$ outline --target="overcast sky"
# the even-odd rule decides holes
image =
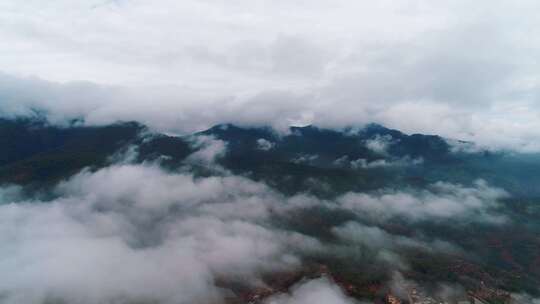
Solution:
[[[54,121],[83,115],[89,123],[98,124],[135,119],[161,131],[184,133],[205,128],[217,123],[230,122],[251,125],[270,124],[281,129],[292,124],[314,124],[329,127],[376,122],[407,132],[434,133],[453,138],[472,140],[486,146],[540,152],[540,54],[540,3],[536,1],[415,1],[301,0],[279,1],[247,0],[159,0],[62,0],[38,1],[0,0],[0,112],[3,116],[26,113],[30,107],[46,110]]]

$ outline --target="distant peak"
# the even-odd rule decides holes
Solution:
[[[389,129],[380,124],[376,123],[369,123],[364,126],[364,129],[377,130],[387,130]]]

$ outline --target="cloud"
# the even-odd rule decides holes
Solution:
[[[450,146],[450,150],[454,153],[479,153],[487,150],[488,147],[482,147],[471,142],[468,142],[456,140],[446,139],[447,142]]]
[[[403,252],[412,252],[410,251],[438,254],[461,256],[464,251],[458,246],[443,240],[430,238],[423,236],[421,232],[417,232],[409,236],[399,235],[390,233],[380,227],[367,225],[352,221],[350,221],[331,229],[332,234],[336,236],[340,243],[332,250],[343,255],[349,260],[357,260],[366,265],[377,265],[380,270],[371,270],[381,274],[397,270],[407,271],[411,270],[407,257]]]
[[[392,135],[387,135],[381,136],[377,134],[375,137],[364,141],[365,147],[382,157],[387,159],[378,159],[371,161],[364,158],[353,159],[351,160],[347,154],[333,161],[333,164],[337,166],[355,169],[368,169],[388,167],[393,167],[414,166],[422,164],[425,160],[421,157],[415,158],[414,159],[407,155],[401,158],[391,157],[388,153],[388,148],[398,141],[393,140]],[[357,132],[353,130],[352,132]]]
[[[300,265],[300,260],[296,253],[321,247],[318,241],[298,233],[272,228],[265,223],[270,205],[279,205],[279,196],[265,186],[240,177],[228,176],[195,179],[192,175],[168,173],[153,165],[138,165],[120,164],[93,172],[84,171],[58,185],[55,191],[57,198],[52,201],[32,201],[13,203],[5,196],[0,208],[0,219],[4,224],[0,229],[0,240],[6,244],[0,256],[0,272],[13,274],[0,282],[0,292],[4,303],[40,303],[47,299],[61,299],[69,302],[86,303],[145,300],[163,303],[188,303],[220,300],[224,290],[215,286],[216,277],[239,278],[252,284],[260,284],[259,274],[270,271],[290,270]]]
[[[456,283],[442,282],[430,282],[433,284],[422,284],[409,279],[405,278],[402,273],[395,271],[393,274],[388,286],[392,293],[402,299],[405,300],[409,299],[413,290],[417,298],[418,296],[426,302],[447,302],[451,303],[463,301],[468,301],[469,297],[464,287]]]
[[[197,135],[192,137],[193,142],[192,143],[193,146],[197,151],[193,153],[188,157],[187,162],[190,163],[200,163],[208,165],[215,162],[218,158],[222,157],[226,154],[227,150],[226,142],[214,138],[210,136]]]
[[[412,159],[408,156],[400,158],[395,158],[387,160],[385,159],[380,159],[372,161],[368,161],[367,159],[361,158],[354,160],[349,160],[349,156],[345,155],[335,160],[334,160],[333,164],[338,166],[355,169],[368,169],[390,167],[398,167],[419,165],[423,163],[423,158],[418,158]]]
[[[434,240],[424,241],[419,238],[414,238],[391,234],[381,228],[374,226],[368,226],[355,222],[348,222],[340,226],[332,228],[332,232],[344,241],[350,242],[354,244],[361,244],[369,248],[376,250],[391,250],[395,252],[401,248],[412,248],[421,249],[427,251],[434,251],[448,253],[456,253],[461,250],[449,243],[439,240]]]
[[[86,125],[101,125],[115,122],[136,120],[147,125],[156,131],[183,134],[200,131],[221,123],[233,123],[245,126],[258,126],[269,125],[282,132],[292,125],[314,124],[322,127],[339,128],[350,125],[359,126],[373,121],[409,133],[437,134],[453,139],[472,141],[481,146],[493,149],[509,149],[528,152],[540,151],[536,144],[540,136],[534,123],[540,115],[533,102],[500,103],[480,109],[443,102],[396,100],[391,102],[377,103],[358,101],[345,101],[332,94],[323,98],[319,88],[315,87],[305,92],[290,90],[264,90],[251,94],[224,93],[214,90],[200,90],[177,86],[153,87],[102,86],[91,83],[72,83],[62,84],[35,79],[21,78],[4,75],[0,77],[1,117],[9,117],[34,115],[36,111],[43,112],[52,123],[63,124],[73,119],[83,118]]]
[[[361,303],[345,295],[341,289],[327,278],[323,277],[323,278],[313,280],[301,283],[294,287],[292,289],[289,293],[276,295],[265,300],[264,303],[269,304],[302,304],[317,303],[340,304],[351,304],[355,303],[359,304]]]
[[[2,187],[0,187],[0,204],[5,204],[14,202],[18,201],[23,198],[22,197],[22,187],[17,185],[5,185]]]
[[[512,294],[512,298],[516,303],[521,304],[521,303],[526,304],[524,303],[538,304],[540,303],[540,299],[539,298],[535,298],[529,295],[525,294]]]
[[[377,160],[369,162],[365,159],[359,158],[361,159],[354,160],[350,162],[350,166],[355,169],[364,168],[364,169],[375,168],[385,167],[400,166],[405,166],[418,165],[423,163],[423,159],[421,158],[414,159],[410,159],[410,157],[404,157],[402,158],[388,161],[383,159],[381,160]]]
[[[261,138],[257,140],[257,145],[258,149],[265,151],[268,151],[272,149],[275,145],[276,144],[263,138]]]
[[[366,147],[374,152],[375,152],[381,155],[387,155],[387,150],[390,145],[393,144],[393,139],[391,135],[387,135],[381,136],[377,134],[375,138],[366,140]]]
[[[225,122],[252,125],[268,124],[282,130],[292,124],[316,124],[327,128],[376,122],[410,133],[433,133],[452,138],[478,142],[482,146],[523,151],[540,151],[538,92],[540,87],[537,75],[537,56],[540,43],[531,30],[540,28],[534,14],[539,9],[537,1],[526,1],[518,6],[507,3],[457,1],[438,5],[421,0],[406,4],[387,1],[380,3],[346,1],[330,6],[323,1],[298,1],[283,3],[238,0],[233,3],[220,1],[176,1],[162,0],[152,4],[141,1],[116,1],[104,3],[87,0],[78,2],[62,1],[47,3],[8,1],[2,4],[0,33],[7,46],[0,64],[0,95],[3,115],[27,113],[33,108],[43,110],[56,122],[75,117],[84,117],[87,124],[102,124],[120,120],[138,120],[162,131],[187,133]]]
[[[506,195],[504,191],[491,187],[480,181],[469,187],[444,183],[432,184],[428,190],[404,192],[388,191],[372,194],[350,193],[331,201],[324,200],[304,194],[288,197],[273,190],[264,184],[223,172],[220,176],[196,177],[186,172],[168,172],[154,164],[138,165],[121,162],[96,171],[84,170],[57,185],[52,194],[53,199],[46,201],[35,198],[28,200],[19,195],[21,189],[10,187],[0,188],[0,222],[0,241],[5,245],[0,256],[0,272],[14,274],[0,282],[0,294],[5,303],[40,303],[46,300],[62,300],[84,304],[97,302],[108,303],[144,300],[162,303],[185,303],[218,301],[232,292],[222,282],[238,282],[252,286],[264,286],[263,274],[301,270],[305,258],[314,257],[333,259],[352,258],[359,263],[369,263],[380,271],[411,268],[401,254],[401,250],[419,250],[423,252],[461,254],[460,248],[435,237],[426,237],[420,229],[412,235],[393,234],[379,226],[379,221],[400,217],[413,224],[419,221],[447,220],[499,223],[501,219],[491,208],[495,208],[497,199]],[[325,227],[337,240],[330,242],[303,234],[292,228],[289,215],[312,208],[328,208],[324,216],[333,216],[333,211],[352,210],[358,219],[335,223]],[[323,280],[301,283],[286,294],[273,295],[267,303],[303,303],[315,296],[342,303],[357,303],[342,294],[338,287]],[[369,255],[358,255],[357,247],[370,251]],[[367,219],[370,224],[360,224]]]
[[[415,192],[397,191],[384,191],[380,194],[350,193],[344,195],[337,199],[339,206],[346,209],[354,211],[361,215],[375,219],[386,219],[397,217],[412,221],[437,220],[449,220],[458,218],[462,221],[493,223],[501,223],[507,220],[504,216],[494,212],[498,205],[496,201],[509,195],[503,190],[491,187],[484,181],[479,180],[471,187],[466,187],[459,185],[442,182],[434,183],[429,189]]]
[[[319,158],[319,156],[315,154],[301,154],[291,160],[293,163],[300,164],[310,164],[315,161]]]
[[[0,3],[0,35],[4,45],[0,67],[0,117],[44,115],[54,124],[64,125],[72,119],[82,119],[86,125],[101,125],[119,121],[136,120],[158,131],[184,135],[226,122],[250,126],[270,125],[281,131],[292,125],[312,124],[332,128],[376,122],[409,133],[426,133],[475,142],[478,147],[540,152],[539,61],[539,2],[528,0],[519,3],[463,0],[435,4],[427,0],[417,0],[405,3],[338,0],[331,4],[321,0],[276,2],[264,0],[106,1],[6,1]],[[13,186],[0,187],[0,273],[11,274],[0,282],[0,301],[10,303],[39,303],[60,298],[74,303],[123,302],[140,299],[168,303],[215,302],[226,292],[214,284],[217,277],[240,278],[259,285],[261,272],[299,267],[303,252],[329,250],[319,240],[275,226],[270,219],[294,209],[318,207],[350,211],[374,225],[396,217],[413,224],[424,221],[499,223],[509,220],[496,212],[499,200],[508,194],[481,181],[469,186],[438,182],[423,190],[384,190],[372,193],[349,193],[329,202],[305,194],[287,198],[264,185],[222,171],[220,176],[196,178],[190,174],[166,172],[153,164],[131,165],[129,161],[96,171],[85,170],[56,186],[53,200],[25,199],[23,189]],[[447,248],[438,240],[393,235],[379,227],[348,223],[330,229],[342,239],[380,248],[380,261],[400,264],[397,247]],[[331,303],[355,303],[328,280],[322,279],[299,284],[291,293],[270,298],[271,303],[311,303],[323,299]],[[192,142],[202,148],[188,158],[192,164],[208,166],[226,152],[226,142],[198,136]],[[337,162],[357,169],[411,164],[419,160],[404,159],[372,161],[343,158]],[[363,144],[383,156],[391,142],[389,138],[377,138]],[[294,160],[303,163],[316,161],[316,155],[300,155]],[[259,149],[269,150],[274,143],[258,140]]]
[[[227,175],[195,178],[192,174],[167,172],[154,164],[137,165],[122,162],[96,171],[84,170],[57,185],[51,201],[31,200],[3,195],[0,207],[0,241],[6,245],[0,256],[0,272],[14,274],[0,283],[0,293],[5,303],[40,303],[46,299],[59,299],[81,303],[145,300],[165,303],[217,301],[229,293],[226,286],[216,287],[216,279],[263,287],[262,274],[293,271],[302,267],[303,259],[310,256],[324,256],[338,259],[355,253],[350,249],[360,245],[376,253],[375,259],[365,259],[386,269],[408,269],[408,263],[399,253],[403,248],[430,252],[459,253],[460,249],[442,240],[426,237],[420,232],[412,236],[394,235],[372,223],[368,225],[350,221],[328,227],[340,242],[330,244],[287,228],[287,214],[312,208],[328,207],[328,212],[341,208],[354,211],[359,219],[401,217],[413,221],[447,218],[486,221],[492,202],[505,193],[480,182],[471,187],[440,183],[432,185],[431,189],[416,193],[388,193],[377,196],[353,192],[330,202],[306,195],[285,196],[260,183],[242,177]],[[295,303],[309,300],[315,295],[340,303],[353,303],[334,286],[319,282],[296,286],[290,293],[272,297],[268,303]],[[3,188],[1,193],[17,193],[19,189]],[[277,215],[282,221],[274,222]]]

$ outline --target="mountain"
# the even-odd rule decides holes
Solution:
[[[185,136],[171,136],[153,133],[144,126],[135,122],[119,123],[106,126],[53,126],[40,119],[0,119],[0,183],[30,184],[35,183],[51,184],[73,174],[86,167],[97,169],[113,162],[113,156],[134,147],[137,152],[136,162],[160,160],[165,167],[173,170],[182,166],[188,156],[202,148],[194,143],[194,138],[203,136],[225,142],[226,152],[223,157],[217,159],[217,163],[232,172],[265,182],[285,193],[309,192],[316,195],[329,196],[349,191],[367,191],[382,188],[420,187],[439,181],[468,184],[480,178],[522,196],[532,197],[540,196],[540,164],[538,156],[486,151],[467,152],[456,150],[451,141],[435,135],[407,134],[375,124],[370,124],[360,128],[346,128],[342,130],[325,129],[314,126],[292,127],[285,134],[268,127],[242,127],[229,124],[218,125],[204,131]],[[315,186],[315,181],[329,187]]]
[[[65,127],[52,126],[43,120],[21,119],[12,120],[0,119],[0,177],[0,181],[4,183],[29,184],[35,182],[53,182],[77,172],[84,167],[96,167],[103,166],[111,155],[137,138],[143,127],[135,123],[117,124],[100,127],[69,126]]]
[[[354,190],[359,191],[372,190],[383,187],[419,187],[439,181],[469,184],[480,178],[522,196],[533,197],[540,196],[540,191],[537,186],[540,182],[540,157],[536,155],[526,155],[517,153],[495,152],[478,149],[462,149],[463,146],[470,147],[473,143],[451,141],[436,135],[414,134],[410,135],[376,124],[369,124],[361,128],[346,128],[342,130],[334,130],[319,128],[314,126],[298,127],[291,127],[287,133],[281,134],[267,127],[258,128],[242,127],[227,124],[216,126],[200,133],[227,142],[227,156],[219,161],[222,165],[236,173],[247,174],[257,180],[263,180],[286,192],[308,191],[322,194],[323,190],[317,187],[310,187],[310,182],[315,179],[332,186],[336,193]],[[283,177],[288,177],[287,183],[283,183]]]
[[[355,287],[347,292],[359,299],[379,297],[382,284],[388,280],[387,264],[406,262],[404,275],[428,286],[432,282],[456,282],[481,295],[488,289],[539,294],[540,270],[538,266],[540,247],[538,217],[540,213],[540,155],[487,151],[475,148],[473,143],[458,142],[435,135],[408,134],[376,124],[333,130],[315,126],[291,127],[284,132],[267,127],[249,127],[224,124],[193,134],[174,136],[157,133],[137,122],[126,122],[103,126],[84,126],[77,122],[63,126],[50,125],[46,120],[26,119],[0,119],[0,185],[21,185],[28,197],[34,200],[53,201],[63,195],[54,192],[56,185],[84,169],[96,173],[92,179],[117,178],[109,172],[122,171],[121,178],[140,186],[140,178],[128,179],[123,172],[149,172],[155,186],[165,182],[173,194],[161,198],[156,193],[169,191],[159,187],[155,193],[143,193],[146,208],[133,204],[138,198],[130,195],[134,188],[121,189],[119,199],[114,195],[90,196],[98,206],[91,210],[101,217],[107,213],[107,205],[116,202],[119,209],[133,217],[133,224],[143,240],[152,239],[146,230],[156,233],[171,220],[180,221],[186,212],[202,212],[189,199],[176,201],[176,194],[188,193],[223,182],[219,177],[246,178],[263,183],[264,192],[242,197],[242,209],[256,201],[265,207],[266,216],[258,226],[305,236],[324,244],[327,252],[309,252],[302,255],[303,268],[289,272],[271,274],[270,282],[290,282],[280,287],[286,291],[305,276],[329,275],[344,288]],[[244,190],[232,189],[222,196],[221,192],[212,195],[206,211],[230,213],[228,200]],[[255,292],[229,278],[218,283],[241,294]],[[288,208],[287,203],[295,204],[295,199],[306,200],[314,205],[292,206],[289,211],[274,214],[273,208]],[[150,209],[154,200],[165,199],[164,209]],[[177,193],[172,190],[182,182],[194,184]],[[241,187],[234,183],[220,185],[223,189]],[[127,161],[135,166],[113,166]],[[392,250],[396,256],[379,255]],[[144,240],[136,246],[150,246]],[[206,180],[202,187],[196,180]],[[151,166],[136,166],[145,163]]]

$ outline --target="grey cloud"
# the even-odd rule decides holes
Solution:
[[[390,167],[398,167],[419,165],[423,163],[423,158],[412,158],[408,156],[386,160],[382,159],[371,161],[366,160],[368,159],[361,158],[353,160],[350,160],[348,156],[346,155],[334,160],[333,163],[338,166],[347,167],[354,169],[368,169]],[[380,148],[376,148],[378,153],[384,153]]]
[[[476,142],[478,147],[540,152],[540,125],[538,57],[540,47],[539,2],[452,1],[447,3],[378,1],[284,1],[111,1],[6,1],[0,3],[0,37],[4,44],[0,66],[0,117],[46,115],[52,124],[64,125],[69,120],[82,118],[88,126],[135,119],[158,131],[185,135],[225,121],[242,125],[270,125],[284,132],[291,125],[313,124],[333,128],[375,122],[410,133],[427,133]],[[496,213],[497,201],[508,194],[479,181],[472,186],[438,183],[423,191],[387,190],[376,193],[349,193],[331,202],[304,195],[287,198],[262,185],[222,171],[220,177],[196,178],[188,174],[165,172],[153,164],[131,165],[128,160],[95,172],[86,170],[61,183],[54,191],[58,198],[50,202],[26,201],[18,186],[0,187],[0,273],[11,274],[0,282],[0,301],[8,303],[39,303],[43,300],[61,298],[81,304],[112,301],[159,300],[165,303],[210,302],[220,299],[223,291],[213,284],[218,275],[247,277],[257,285],[259,271],[293,268],[301,263],[297,250],[317,252],[327,250],[317,239],[273,227],[267,221],[272,214],[319,206],[349,210],[374,222],[398,217],[410,222],[459,219],[465,222],[500,223],[508,219]],[[395,236],[377,227],[350,223],[333,229],[343,239],[380,248],[379,260],[406,267],[395,253],[396,246],[450,250],[442,241]],[[327,303],[355,303],[328,280],[323,279],[302,283],[291,292],[268,299],[268,303],[312,303],[324,298]],[[191,163],[209,165],[226,152],[226,143],[199,136],[193,143],[204,148],[190,157]],[[416,160],[405,159],[392,162],[343,159],[337,162],[364,168],[408,164]],[[366,145],[382,154],[389,142],[381,138]],[[314,161],[314,155],[299,155],[297,162]],[[469,146],[454,144],[457,150],[469,151]],[[271,148],[271,143],[259,141],[261,149]],[[114,159],[126,160],[131,151]],[[523,301],[538,301],[521,294]]]
[[[18,201],[23,198],[22,197],[22,187],[17,185],[5,185],[2,187],[0,187],[0,204],[6,204]]]
[[[274,147],[275,143],[272,142],[262,138],[261,138],[257,140],[258,149],[265,151],[269,151],[270,150]]]
[[[293,163],[302,164],[309,164],[318,159],[319,157],[318,155],[306,154],[302,154],[300,155],[299,155],[295,158],[291,160]]]
[[[354,222],[349,222],[338,227],[334,227],[332,231],[342,240],[358,244],[362,244],[370,248],[378,250],[384,249],[396,251],[402,248],[415,248],[427,251],[433,251],[449,253],[458,253],[462,250],[447,242],[439,240],[430,240],[424,241],[419,238],[414,238],[391,234],[381,228],[374,226],[368,226]]]
[[[204,46],[192,46],[187,49],[188,54],[202,63],[212,64],[222,68],[228,69],[241,70],[248,74],[265,77],[299,77],[320,76],[332,57],[327,48],[317,45],[306,39],[300,37],[280,35],[272,42],[265,44],[252,40],[247,40],[238,42],[229,49],[221,53],[217,53]]]
[[[456,140],[446,139],[447,142],[450,146],[451,151],[454,153],[477,153],[488,150],[490,148],[488,147],[483,147],[471,142],[467,142]]]
[[[192,145],[198,150],[193,153],[188,157],[187,162],[192,163],[198,163],[209,164],[214,163],[218,158],[222,157],[226,154],[227,150],[226,142],[207,136],[195,136],[191,138],[193,140]]]
[[[432,184],[421,190],[405,189],[382,189],[372,193],[350,192],[331,200],[325,200],[305,194],[301,194],[289,197],[280,205],[276,206],[272,211],[285,213],[293,209],[307,209],[315,207],[324,207],[332,210],[341,209],[354,212],[359,218],[378,224],[390,219],[401,219],[413,223],[425,221],[436,221],[440,222],[458,220],[462,223],[472,222],[499,225],[507,223],[510,219],[498,211],[500,200],[510,196],[505,190],[491,186],[482,180],[477,180],[469,186],[444,182],[439,182]]]
[[[390,145],[394,143],[391,135],[387,135],[383,136],[377,135],[376,137],[372,139],[366,140],[366,147],[373,151],[382,155],[386,155],[387,154],[387,150]]]
[[[540,299],[539,298],[535,298],[529,295],[525,294],[512,294],[512,297],[514,301],[518,304],[523,304],[527,303],[536,304],[540,303]]]
[[[82,118],[87,125],[99,125],[122,121],[137,120],[158,131],[184,134],[205,129],[219,123],[230,122],[247,126],[271,125],[279,131],[286,131],[289,126],[313,123],[323,127],[340,128],[346,125],[360,125],[374,121],[410,133],[438,134],[450,138],[473,141],[484,147],[495,149],[511,149],[521,151],[539,151],[537,130],[534,126],[539,114],[532,103],[492,107],[480,112],[466,107],[455,107],[449,104],[424,101],[396,101],[385,105],[362,102],[351,103],[340,101],[339,96],[325,98],[318,96],[316,90],[311,92],[297,92],[276,90],[244,95],[225,95],[217,91],[205,91],[176,87],[141,87],[137,88],[119,87],[104,87],[93,84],[59,84],[36,79],[25,79],[4,75],[0,79],[1,110],[0,115],[4,117],[26,116],[33,115],[35,110],[44,113],[53,124],[64,124],[71,119]]]

